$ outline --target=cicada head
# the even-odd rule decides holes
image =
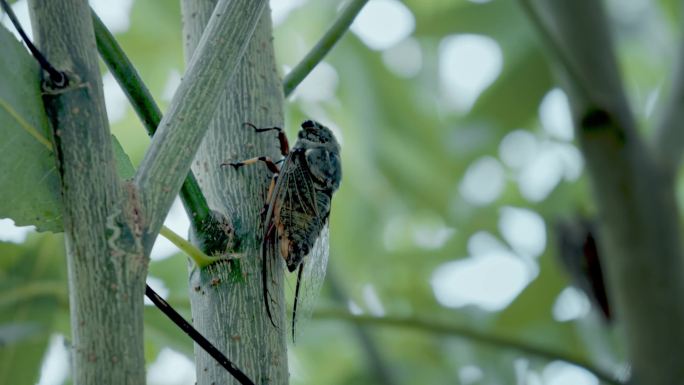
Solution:
[[[334,135],[330,129],[319,123],[311,120],[308,120],[301,124],[302,128],[298,135],[298,140],[294,147],[295,151],[299,150],[304,152],[307,166],[311,176],[318,185],[332,193],[339,187],[341,176],[340,147]]]
[[[301,124],[302,130],[298,133],[298,138],[315,143],[326,144],[326,147],[334,147],[335,149],[339,149],[339,145],[334,135],[330,129],[316,121],[308,120]]]

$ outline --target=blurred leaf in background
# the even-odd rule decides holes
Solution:
[[[555,258],[554,225],[559,218],[593,214],[580,153],[575,145],[566,96],[554,86],[547,55],[516,1],[370,0],[348,33],[287,100],[287,128],[291,138],[302,121],[311,117],[334,129],[341,143],[345,175],[331,212],[331,272],[340,287],[324,289],[317,309],[344,309],[355,314],[438,321],[593,364],[611,373],[624,365],[623,346],[580,291],[570,287],[569,278]],[[512,343],[507,347],[479,342],[465,335],[426,328],[388,326],[381,323],[365,326],[361,335],[355,323],[341,317],[325,316],[311,322],[289,354],[292,384],[587,384],[599,383],[595,376],[580,367],[522,351]],[[9,369],[26,377],[12,377],[12,384],[36,383],[43,362],[43,384],[58,384],[46,372],[49,362],[68,362],[56,353],[47,353],[51,335],[68,333],[68,312],[63,248],[58,235],[36,234],[0,245],[0,315],[0,383],[8,383]],[[632,105],[646,128],[672,61],[678,11],[674,1],[649,2],[612,0],[607,2]],[[183,71],[180,11],[177,2],[124,1],[115,6],[103,1],[90,1],[113,32],[162,106],[171,98]],[[301,59],[336,17],[339,1],[272,0],[276,55],[283,75]],[[149,383],[193,384],[192,344],[151,306],[144,314]],[[112,130],[135,166],[140,160],[149,139],[110,74],[103,74]],[[151,282],[188,318],[187,267],[184,258],[156,249],[150,268]],[[169,218],[181,223],[176,231],[187,233],[181,209]],[[16,232],[10,225],[0,235]]]

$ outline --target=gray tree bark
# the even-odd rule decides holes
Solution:
[[[105,108],[89,5],[83,0],[47,1],[34,0],[29,3],[36,42],[49,61],[60,70],[68,72],[70,83],[65,89],[47,91],[44,95],[45,106],[53,128],[55,154],[57,154],[63,202],[63,215],[69,279],[69,294],[72,337],[72,375],[74,384],[143,384],[145,380],[143,345],[143,296],[147,262],[136,234],[138,230],[136,202],[127,192],[134,189],[122,188],[116,173],[110,135]]]
[[[282,126],[283,118],[281,83],[276,71],[272,40],[270,10],[267,6],[263,13],[230,89],[217,101],[218,108],[194,162],[192,168],[207,199],[209,207],[224,214],[230,219],[239,251],[244,253],[237,270],[235,264],[218,264],[202,270],[194,269],[190,272],[190,297],[194,325],[257,384],[287,384],[288,378],[285,330],[274,329],[266,315],[263,300],[261,278],[262,272],[259,248],[261,237],[259,215],[270,179],[270,173],[260,164],[237,171],[229,167],[221,167],[222,162],[264,155],[277,159],[279,152],[275,135],[265,133],[259,134],[242,124],[248,122],[261,127]],[[209,0],[184,0],[182,4],[186,55],[186,61],[190,60],[216,2]],[[196,346],[195,351],[198,384],[232,384],[236,382],[200,348]],[[283,305],[282,274],[281,268],[272,278],[277,282],[279,303]],[[283,306],[276,310],[276,318],[282,319],[285,310]]]
[[[143,345],[143,297],[149,252],[161,226],[162,221],[189,170],[194,155],[207,129],[216,105],[215,101],[230,84],[263,8],[264,0],[222,0],[213,14],[184,79],[157,131],[132,183],[120,183],[116,172],[101,83],[91,12],[87,0],[32,0],[30,8],[37,44],[52,65],[66,73],[69,81],[67,86],[59,88],[46,82],[43,101],[52,125],[54,149],[60,176],[68,262],[72,336],[72,376],[75,384],[145,384]]]

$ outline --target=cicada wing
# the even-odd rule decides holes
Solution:
[[[321,231],[310,252],[304,259],[296,275],[296,281],[294,287],[295,292],[294,296],[293,309],[290,320],[292,327],[292,337],[294,342],[296,338],[304,328],[304,324],[310,319],[317,299],[321,289],[326,273],[329,254],[329,227],[327,221]]]
[[[275,227],[271,225],[265,232],[261,247],[262,269],[262,280],[263,302],[266,308],[266,312],[269,319],[273,326],[277,328],[283,327],[285,303],[282,287],[277,281],[282,280],[283,263],[278,250],[277,236]]]
[[[324,278],[328,255],[328,237],[327,218],[329,211],[329,195],[316,191],[311,175],[304,162],[303,153],[295,150],[286,158],[269,202],[264,229],[264,253],[265,269],[273,273],[280,272],[271,267],[282,266],[285,261],[289,266],[297,268],[297,274],[290,275],[295,280],[289,284],[294,300],[288,325],[292,325],[293,337],[296,330],[301,329],[301,322],[309,318],[315,301]],[[277,319],[272,312],[277,304],[275,287],[264,284],[265,289],[271,292],[264,300],[270,308],[266,308],[272,320]],[[305,256],[301,254],[303,244],[309,250]],[[278,320],[277,325],[282,325]]]
[[[269,320],[276,328],[283,327],[285,303],[284,294],[282,289],[282,285],[278,284],[283,278],[282,274],[283,268],[283,259],[280,252],[279,243],[278,225],[275,221],[275,212],[281,208],[286,195],[288,181],[291,177],[291,173],[286,171],[291,168],[290,158],[286,158],[281,168],[282,172],[278,175],[269,197],[267,197],[268,201],[262,227],[263,236],[261,244],[262,274],[262,280],[263,300]]]

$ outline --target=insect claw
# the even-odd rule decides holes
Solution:
[[[234,162],[236,163],[230,162],[225,162],[220,164],[221,167],[230,166],[237,170],[239,167],[244,166],[244,163],[242,162]]]
[[[256,130],[258,130],[258,128],[253,124],[249,122],[244,122],[243,125],[244,126],[250,127]]]

